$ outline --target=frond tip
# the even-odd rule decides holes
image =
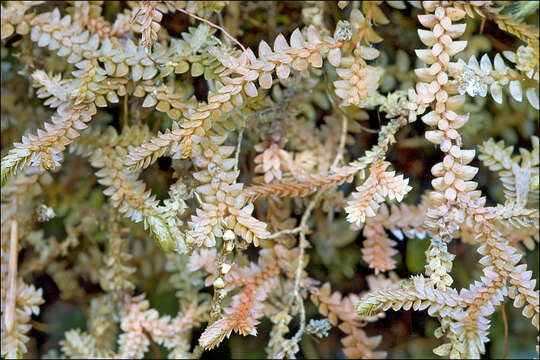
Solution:
[[[23,167],[27,161],[29,157],[22,157],[17,155],[17,153],[10,153],[4,157],[1,161],[1,187],[7,184],[8,180],[12,175],[16,175],[19,169]]]
[[[382,312],[383,313],[382,302],[378,301],[376,297],[370,296],[363,298],[359,301],[357,305],[356,310],[359,316],[364,317],[370,317]]]
[[[209,350],[213,349],[221,343],[225,337],[229,338],[232,332],[232,329],[229,325],[226,319],[220,319],[208,326],[204,332],[199,339],[199,345],[203,347],[204,349]],[[256,329],[253,333],[249,335],[256,335]]]
[[[374,217],[385,197],[401,202],[403,198],[412,188],[408,183],[408,179],[404,179],[402,175],[396,176],[394,171],[386,172],[385,169],[391,164],[384,161],[378,161],[370,167],[370,174],[367,180],[360,186],[356,188],[356,192],[352,193],[352,198],[345,209],[347,213],[347,220],[355,225],[360,226],[366,221],[366,217]]]
[[[169,230],[167,225],[165,224],[163,220],[156,216],[148,216],[147,220],[150,230],[156,242],[164,251],[168,252],[173,250],[175,246],[175,242]]]

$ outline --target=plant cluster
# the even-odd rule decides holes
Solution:
[[[390,355],[465,358],[514,354],[536,357],[539,323],[538,271],[540,147],[538,125],[539,89],[538,2],[479,1],[249,2],[209,1],[8,1],[1,6],[1,139],[1,350],[2,357],[129,358],[197,358],[208,355],[286,358],[345,355],[349,358],[383,358]],[[410,341],[405,317],[386,313],[391,309],[422,320]],[[529,330],[514,313],[505,314],[506,298],[533,323]],[[81,319],[68,324],[63,318]]]

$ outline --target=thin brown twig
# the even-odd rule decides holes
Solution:
[[[18,223],[13,219],[11,222],[10,247],[8,269],[8,290],[6,298],[4,317],[6,332],[9,333],[13,330],[15,323],[15,316],[16,296],[17,292],[16,285],[17,271],[18,251]]]
[[[365,26],[359,31],[358,35],[358,39],[357,43],[360,43],[368,29],[371,27],[371,19],[373,11],[373,6],[371,3],[370,6],[367,12],[366,13],[365,20],[366,18]]]
[[[181,12],[196,19],[205,23],[212,27],[213,27],[223,32],[225,36],[226,36],[232,41],[236,44],[245,52],[246,48],[237,40],[233,37],[222,27],[216,24],[215,24],[208,20],[191,13],[186,10],[179,7],[177,7],[169,1],[165,1],[166,3],[176,9],[176,10]]]
[[[152,61],[154,64],[159,66],[165,64],[163,63],[158,63],[155,59],[154,60],[150,54],[150,50],[149,48],[145,48],[145,53],[148,59]]]
[[[504,300],[501,305],[502,316],[504,328],[504,345],[505,347],[503,359],[506,359],[508,355],[508,349],[509,351],[508,344],[508,325],[507,318],[505,310],[505,305]]]
[[[246,16],[245,19],[253,25],[258,28],[263,30],[267,30],[268,28],[268,26],[249,16]]]
[[[123,126],[127,126],[128,122],[128,92],[126,92],[125,96],[124,94],[123,108],[124,112],[123,117]]]
[[[162,123],[162,119],[163,118],[159,117],[158,118],[155,122],[153,126],[152,132],[155,133],[161,128]]]
[[[505,43],[501,41],[495,37],[489,34],[484,35],[487,36],[490,40],[492,43],[494,49],[498,51],[516,51],[516,49],[511,45]]]
[[[278,238],[284,235],[295,234],[299,233],[303,230],[302,229],[300,226],[292,229],[288,229],[277,232],[265,238],[266,239],[273,239]]]
[[[483,17],[481,23],[479,33],[482,34],[483,34],[484,29],[486,21],[486,19],[487,18]]]
[[[334,169],[337,165],[339,161],[343,159],[343,153],[344,151],[346,138],[348,130],[348,120],[346,116],[344,116],[346,115],[342,116],[342,122],[341,133],[339,143],[338,151],[336,156],[330,168],[330,169]]]
[[[154,358],[157,359],[161,358],[161,353],[158,346],[156,344],[153,340],[149,333],[145,330],[143,330],[143,333],[146,335],[150,342],[150,344],[154,354]]]
[[[301,295],[299,291],[303,266],[303,259],[307,242],[306,236],[307,222],[315,206],[329,186],[326,186],[319,190],[306,209],[301,219],[300,226],[299,247],[298,264],[296,269],[294,287],[292,301],[296,301],[299,307],[300,313],[300,325],[293,339],[298,343],[304,333],[306,317],[304,303]]]
[[[37,330],[45,333],[50,332],[50,327],[48,324],[32,319],[31,322],[33,329],[35,329]]]
[[[234,171],[237,171],[238,169],[239,158],[241,149],[241,145],[243,137],[244,129],[246,128],[241,128],[238,135],[237,142],[237,146],[235,154],[235,160]]]
[[[214,291],[212,300],[210,316],[210,322],[215,322],[221,315],[222,305],[221,305],[224,295],[223,291],[215,286],[213,288]],[[226,257],[225,250],[225,242],[222,243],[222,248],[217,258],[217,264],[218,274],[220,277],[220,272],[222,265],[224,261],[222,260]]]
[[[369,133],[377,133],[380,131],[377,129],[372,129],[365,127],[362,125],[358,123],[356,124],[363,130],[361,131],[365,131]],[[338,105],[337,108],[344,116],[348,117],[348,116]]]
[[[264,211],[260,202],[256,201],[253,203],[255,208],[255,212],[257,216],[257,218],[264,218]]]
[[[79,175],[82,163],[80,162],[75,162],[73,166],[74,168],[70,172],[70,176],[65,186],[64,186],[62,191],[64,191],[72,189],[72,185],[73,187],[79,179]]]
[[[348,118],[348,116],[338,104],[335,97],[335,93],[333,92],[329,81],[327,81],[326,74],[327,73],[323,73],[326,81],[327,89],[327,95],[329,95],[329,99],[332,104],[335,105],[336,109],[340,112],[346,117]],[[358,123],[357,124],[361,129],[361,130],[365,131],[369,133],[377,133],[380,131],[376,129],[371,129],[364,126]]]

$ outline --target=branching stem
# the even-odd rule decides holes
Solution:
[[[292,299],[297,302],[300,309],[300,326],[294,337],[295,342],[299,342],[303,334],[305,327],[305,319],[306,321],[304,303],[299,290],[300,288],[301,276],[303,267],[303,258],[305,253],[305,249],[307,245],[306,234],[307,222],[315,206],[329,186],[326,186],[319,190],[306,209],[303,215],[299,226],[300,230],[299,241],[299,247],[298,264],[296,269],[294,287]]]

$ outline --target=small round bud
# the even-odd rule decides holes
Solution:
[[[339,41],[346,41],[350,40],[353,34],[352,28],[350,23],[346,20],[341,20],[339,21],[338,21],[334,35],[334,40]]]
[[[231,241],[235,239],[235,235],[234,232],[229,229],[227,230],[226,230],[223,236],[223,239],[226,241]]]
[[[46,222],[50,220],[56,216],[56,215],[53,209],[44,204],[40,204],[36,209],[37,221],[40,222]]]
[[[225,246],[225,251],[229,252],[233,251],[234,247],[234,243],[231,241],[232,242],[227,242]]]
[[[224,275],[228,273],[232,266],[230,264],[224,263],[221,266],[221,273]]]
[[[223,279],[220,277],[219,277],[213,282],[213,286],[218,289],[221,289],[225,287],[225,283]]]

